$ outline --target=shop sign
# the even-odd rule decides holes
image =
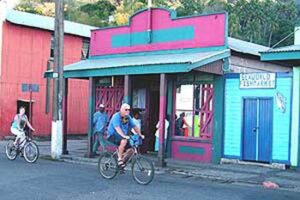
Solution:
[[[266,88],[275,88],[276,86],[276,74],[274,73],[246,73],[244,74],[240,74],[240,87],[241,89]]]

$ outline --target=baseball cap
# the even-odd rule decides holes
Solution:
[[[104,104],[100,104],[99,106],[100,108],[104,108],[105,107]]]

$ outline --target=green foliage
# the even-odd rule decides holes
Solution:
[[[267,0],[263,1],[257,0],[240,0],[233,4],[227,4],[227,10],[229,13],[229,35],[234,37],[268,46],[272,46],[293,31],[297,18],[297,8],[293,0],[288,0],[284,1],[280,0]],[[294,39],[291,37],[281,43],[280,46],[284,45],[291,44]]]
[[[109,16],[114,12],[115,8],[109,1],[105,0],[64,0],[65,4],[67,8],[65,12],[65,19],[68,20],[90,25],[101,27],[102,26],[108,26],[109,24]]]

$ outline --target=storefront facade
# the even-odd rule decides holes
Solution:
[[[154,151],[155,131],[157,122],[163,125],[167,117],[170,125],[167,134],[162,125],[159,131],[159,148],[158,157],[161,164],[166,156],[177,159],[204,162],[218,162],[221,157],[223,95],[224,87],[223,70],[228,68],[228,58],[230,54],[227,44],[227,13],[221,13],[199,16],[177,18],[175,12],[159,8],[153,8],[139,11],[131,17],[127,26],[100,29],[92,31],[90,53],[90,59],[64,67],[64,77],[70,79],[74,78],[89,79],[90,84],[89,91],[89,152],[91,151],[92,137],[91,115],[100,103],[106,104],[108,114],[111,115],[118,110],[122,102],[129,102],[134,110],[140,110],[143,123],[142,130],[146,137],[142,149],[144,153]],[[51,71],[45,74],[51,76]]]

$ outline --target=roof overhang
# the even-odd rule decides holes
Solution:
[[[100,77],[106,76],[127,75],[157,74],[162,73],[181,73],[188,72],[219,60],[227,58],[230,56],[230,49],[222,49],[224,50],[207,51],[203,52],[183,53],[174,53],[154,55],[130,55],[118,57],[104,57],[92,58],[69,65],[64,67],[64,78],[77,78]],[[45,77],[52,78],[53,76],[53,70],[45,72]]]
[[[271,49],[267,51],[261,52],[261,60],[264,61],[274,61],[279,63],[286,64],[293,66],[300,66],[300,45],[293,45],[291,46],[283,47],[275,49]]]

